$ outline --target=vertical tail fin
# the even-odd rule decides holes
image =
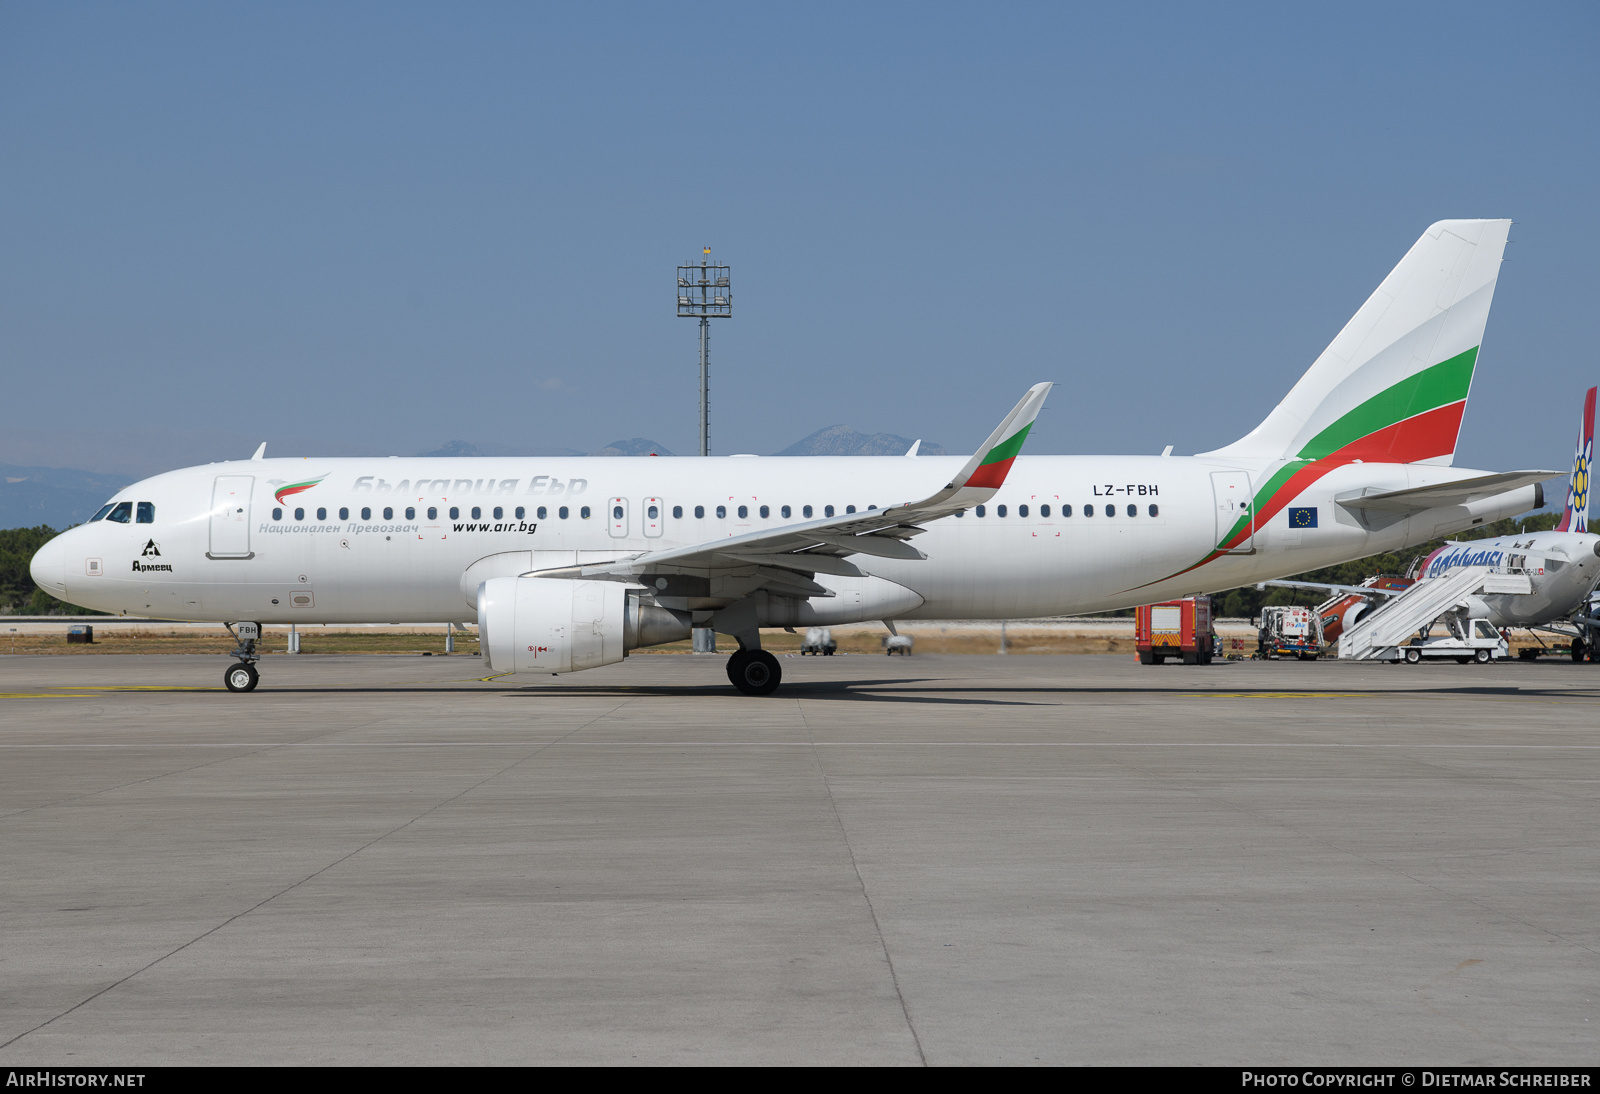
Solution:
[[[1507,220],[1452,220],[1432,224],[1263,423],[1236,443],[1203,455],[1348,463],[1353,461],[1451,463],[1511,221]]]
[[[1594,429],[1597,389],[1591,386],[1586,395],[1565,508],[1556,531],[1588,532],[1588,486],[1593,447]]]

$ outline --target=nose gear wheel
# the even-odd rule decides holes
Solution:
[[[228,667],[223,678],[228,691],[237,692],[247,692],[253,690],[257,685],[260,676],[252,663],[239,663]]]

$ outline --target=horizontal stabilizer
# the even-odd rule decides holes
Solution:
[[[1468,504],[1560,476],[1560,472],[1541,470],[1527,470],[1502,473],[1425,486],[1354,497],[1334,499],[1346,509],[1392,512],[1418,511],[1438,507]]]

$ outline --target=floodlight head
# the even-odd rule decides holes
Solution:
[[[709,259],[710,248],[705,246],[702,250],[702,260],[697,263],[692,262],[678,267],[677,288],[677,315],[681,317],[703,319],[731,317],[731,272],[729,266],[712,264]]]

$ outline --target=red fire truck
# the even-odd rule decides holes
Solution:
[[[1162,664],[1168,656],[1181,657],[1183,664],[1209,664],[1212,659],[1215,640],[1212,623],[1212,606],[1210,596],[1197,596],[1153,605],[1141,606],[1136,609],[1136,642],[1140,663],[1145,665]]]

